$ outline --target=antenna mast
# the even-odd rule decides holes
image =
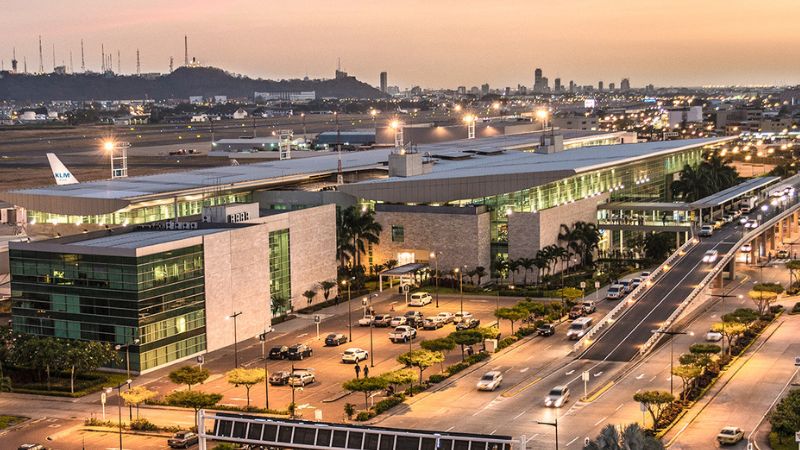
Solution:
[[[82,72],[86,72],[85,65],[84,44],[84,43],[83,39],[81,39],[81,68]]]
[[[184,36],[185,52],[185,66],[188,66],[189,64],[188,51],[188,36],[186,35]]]
[[[41,39],[41,35],[39,35],[39,72],[40,74],[44,73],[43,59],[42,46]]]
[[[121,63],[120,52],[118,49],[117,56],[118,68],[117,73],[120,74],[121,74]]]
[[[104,74],[106,70],[106,58],[104,50],[104,44],[101,44],[101,57],[102,61],[101,70]]]
[[[140,68],[140,53],[138,48],[136,51],[136,73],[138,77],[141,73]]]

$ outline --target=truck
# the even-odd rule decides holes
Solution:
[[[739,205],[740,211],[746,214],[752,211],[755,207],[758,201],[758,196],[751,196],[740,200]]]
[[[394,343],[403,342],[407,342],[415,338],[417,334],[417,330],[415,328],[405,325],[397,326],[393,331],[389,333],[389,339]]]

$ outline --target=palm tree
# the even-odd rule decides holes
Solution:
[[[506,265],[508,274],[509,274],[508,278],[511,278],[513,281],[513,275],[516,274],[520,266],[519,261],[517,260],[512,260],[508,259],[510,260],[506,260]]]
[[[524,273],[524,277],[523,284],[527,286],[527,277],[528,271],[532,269],[535,265],[535,260],[531,258],[519,258],[517,261],[520,267],[525,269]]]
[[[712,152],[700,165],[700,169],[707,175],[716,192],[726,189],[737,184],[739,177],[737,171],[730,165],[728,161],[715,152]]]
[[[337,254],[341,266],[345,267],[349,259],[352,266],[359,266],[361,254],[366,253],[368,244],[378,244],[380,241],[380,234],[382,230],[382,226],[375,221],[374,211],[363,211],[355,206],[351,206],[340,211],[337,215]]]
[[[476,284],[480,285],[483,277],[486,276],[486,271],[485,267],[481,266],[477,266],[474,270],[475,274],[478,278],[478,283]]]
[[[495,264],[495,269],[497,274],[498,282],[501,282],[506,276],[509,270],[509,263],[508,258],[504,258],[501,256],[499,256]]]
[[[543,254],[542,250],[537,251],[537,256],[533,260],[533,264],[537,269],[537,283],[541,284],[542,279],[543,277],[544,271],[549,265],[548,261]]]
[[[673,195],[681,197],[686,202],[691,202],[699,199],[705,197],[708,190],[708,182],[701,170],[686,164],[679,174],[679,179],[672,184],[672,188]]]

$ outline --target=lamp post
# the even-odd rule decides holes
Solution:
[[[462,320],[463,318],[463,311],[464,313],[463,304],[463,299],[464,301],[463,292],[463,270],[458,267],[454,269],[454,272],[458,274],[459,275],[459,279],[460,301],[460,312],[462,315]]]
[[[553,422],[537,421],[536,423],[540,425],[546,425],[551,426],[555,428],[555,446],[556,450],[560,449],[559,448],[558,437],[558,422],[557,417],[556,415]]]
[[[374,320],[374,316],[369,325],[370,331],[369,329],[370,335],[370,348],[369,352],[370,362],[370,367],[374,367],[374,353],[373,336]],[[372,296],[367,298],[367,300],[371,307],[371,299],[378,296],[377,292],[376,294],[372,294]]]
[[[726,298],[737,298],[742,299],[744,295],[738,294],[740,295],[730,295],[731,290],[726,293],[718,294],[708,294],[709,296],[716,297],[720,298],[723,303]],[[722,331],[723,335],[722,344],[722,352],[724,356],[725,350],[724,344],[725,342],[724,338],[725,328],[725,322],[726,321],[722,320]]]
[[[118,420],[119,442],[119,446],[120,450],[124,449],[123,448],[122,425],[121,416],[122,412],[122,405],[121,388],[127,384],[130,389],[131,379],[127,379],[126,382],[120,384],[116,386],[118,394]]]
[[[233,319],[234,329],[234,350],[235,368],[238,368],[239,364],[238,355],[238,349],[237,326],[237,317],[243,313],[241,312],[235,312],[230,316],[227,317]]]
[[[376,137],[376,142],[377,140],[377,128],[376,121],[377,109],[376,111],[373,107],[371,110],[370,108],[370,115],[372,119],[373,123],[373,129],[375,133]]]
[[[435,300],[436,308],[439,308],[439,280],[438,261],[438,257],[442,252],[430,252],[430,258],[434,259],[435,267],[434,271],[435,287]]]
[[[670,336],[670,394],[673,394],[673,375],[674,353],[674,336],[679,335],[686,335],[691,333],[680,331],[657,330],[653,330],[650,332],[657,334],[662,334]]]
[[[269,381],[268,364],[268,358],[265,352],[265,344],[268,333],[274,332],[274,328],[270,327],[269,329],[265,329],[258,337],[261,342],[262,348],[262,358],[264,362],[265,384],[265,409],[269,410],[269,386],[268,379]]]
[[[115,350],[119,351],[123,348],[125,348],[126,360],[126,374],[128,379],[130,379],[130,359],[129,348],[131,345],[135,345],[139,343],[139,339],[134,339],[133,341],[128,343],[129,344],[121,345],[119,344],[115,346]],[[132,404],[129,404],[129,420],[132,421]]]
[[[348,319],[349,339],[352,343],[352,318],[351,295],[351,289],[350,287],[352,283],[351,282],[354,278],[346,279],[341,281],[342,285],[347,286],[348,300],[347,298],[348,310]]]

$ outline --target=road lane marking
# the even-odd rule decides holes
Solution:
[[[516,389],[512,388],[502,393],[501,396],[507,398],[513,397],[518,394],[522,392],[531,386],[537,383],[543,379],[541,377],[537,377],[537,378],[528,383],[520,388]]]
[[[578,439],[577,435],[576,437],[567,443],[566,446],[569,446],[573,443]]]
[[[444,431],[448,432],[452,430],[453,428],[454,430],[454,426],[449,427],[447,430]]]
[[[520,369],[520,373],[524,373],[528,371],[531,368],[527,367],[526,368]]]
[[[615,410],[615,412],[622,408],[624,405],[625,404],[620,404]]]
[[[517,419],[523,415],[528,411],[526,410],[525,410],[519,414],[512,419],[512,420],[516,420]]]
[[[310,333],[303,333],[299,335],[297,335],[297,338],[301,338],[306,336]]]
[[[497,429],[495,429],[490,433],[488,434],[493,435],[497,432]]]
[[[572,370],[568,372],[566,372],[566,374],[567,376],[572,375],[575,371],[575,369]]]
[[[644,376],[645,374],[643,373],[634,378],[637,380],[641,380]]]
[[[650,378],[649,382],[650,382],[654,381],[657,376],[658,375],[654,376],[651,378]]]
[[[595,373],[594,376],[597,377],[603,374],[603,371],[602,371]]]
[[[608,418],[608,416],[606,416],[602,418],[593,424],[595,425],[593,426],[597,426]]]
[[[548,345],[548,346],[543,349],[546,350],[547,350],[551,348],[551,346],[552,348],[554,344],[552,344]]]

